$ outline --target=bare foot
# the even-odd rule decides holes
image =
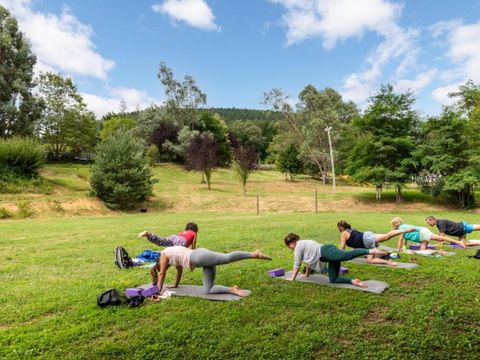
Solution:
[[[387,265],[392,266],[396,266],[399,264],[397,262],[391,261],[387,261]]]
[[[244,297],[248,295],[247,294],[246,292],[241,290],[236,284],[234,287],[230,288],[229,292],[232,294],[236,295],[240,297]]]
[[[371,254],[383,256],[387,255],[388,254],[384,251],[377,248],[374,248],[369,250],[369,254]]]
[[[253,252],[253,257],[255,258],[267,260],[272,260],[272,258],[268,256],[267,256],[260,251],[261,250],[255,250],[257,251]]]
[[[367,288],[368,286],[369,285],[365,284],[357,278],[357,279],[352,280],[352,285],[353,285],[363,288]]]
[[[138,236],[139,237],[148,237],[149,234],[150,236],[149,232],[145,231],[143,231],[139,233]]]

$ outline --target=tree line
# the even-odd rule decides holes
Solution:
[[[480,180],[478,145],[480,141],[480,86],[470,81],[459,87],[458,91],[449,95],[456,100],[453,105],[444,107],[440,115],[423,117],[414,109],[415,97],[411,92],[396,93],[391,85],[383,85],[370,100],[362,112],[353,102],[345,101],[337,91],[331,88],[320,90],[309,84],[299,94],[295,108],[281,89],[273,89],[265,93],[263,103],[269,110],[206,108],[207,97],[190,74],[179,80],[175,78],[173,70],[161,62],[157,76],[165,91],[165,102],[159,106],[154,104],[143,110],[129,111],[122,101],[118,111],[110,113],[97,120],[80,95],[72,79],[53,72],[45,72],[34,78],[33,68],[37,60],[15,19],[0,5],[0,139],[27,137],[36,139],[47,148],[50,161],[81,159],[95,154],[109,138],[119,133],[126,134],[142,144],[142,154],[147,156],[150,162],[166,161],[184,164],[187,169],[199,171],[210,188],[212,170],[218,166],[232,166],[246,191],[246,184],[249,174],[256,169],[259,163],[271,163],[291,178],[296,174],[304,173],[320,179],[331,173],[329,144],[325,128],[331,128],[334,163],[337,173],[348,175],[352,180],[361,183],[390,184],[395,188],[397,201],[402,201],[402,189],[414,178],[423,191],[436,195],[445,194],[453,197],[462,207],[475,205],[474,190]],[[126,143],[119,148],[129,149]]]

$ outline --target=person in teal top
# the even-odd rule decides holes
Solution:
[[[457,244],[461,246],[465,249],[466,247],[464,243],[460,241],[453,239],[443,235],[439,235],[435,234],[425,227],[404,224],[402,219],[398,217],[394,217],[391,222],[393,229],[398,230],[404,230],[408,228],[414,228],[417,230],[409,233],[400,234],[397,244],[397,251],[400,252],[404,246],[406,240],[421,244],[420,245],[420,250],[426,250],[429,242],[432,240],[440,242],[442,246],[444,241]]]
[[[412,241],[416,243],[420,243],[420,227],[408,225],[406,224],[402,224],[398,226],[398,230],[405,230],[410,228],[414,228],[417,230],[408,233],[404,233],[403,236],[404,239],[410,241]]]

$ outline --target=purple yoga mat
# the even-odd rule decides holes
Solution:
[[[420,250],[420,245],[410,245],[409,248],[411,250]],[[426,247],[428,248],[426,249],[435,250],[436,247],[432,245],[430,245]]]

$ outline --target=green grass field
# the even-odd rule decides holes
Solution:
[[[0,230],[0,278],[2,286],[0,293],[0,358],[139,359],[161,358],[170,359],[367,359],[477,359],[480,342],[480,261],[465,257],[475,251],[460,251],[452,258],[428,258],[404,255],[401,260],[417,261],[421,266],[415,270],[392,269],[347,263],[351,276],[388,282],[392,288],[380,295],[277,280],[267,277],[266,271],[279,267],[291,268],[292,252],[282,244],[282,237],[292,231],[324,243],[336,243],[339,235],[334,225],[343,217],[362,230],[387,231],[393,212],[351,212],[345,213],[275,213],[256,215],[249,213],[154,213],[113,216],[1,221]],[[253,290],[252,295],[237,302],[214,302],[189,298],[174,298],[154,304],[148,303],[139,308],[120,307],[101,309],[96,306],[96,295],[112,287],[121,289],[149,282],[148,270],[138,268],[121,271],[113,265],[113,249],[122,244],[133,255],[151,246],[146,240],[136,238],[137,232],[146,229],[163,234],[177,232],[188,221],[195,221],[200,225],[199,245],[216,251],[251,250],[259,248],[274,258],[272,262],[249,260],[218,267],[216,283],[226,285],[238,285]],[[422,224],[426,212],[399,212],[406,222]],[[458,212],[436,213],[454,219],[478,222],[475,214]],[[184,274],[183,283],[201,284],[201,270]],[[169,273],[167,280],[172,282],[174,274]]]

